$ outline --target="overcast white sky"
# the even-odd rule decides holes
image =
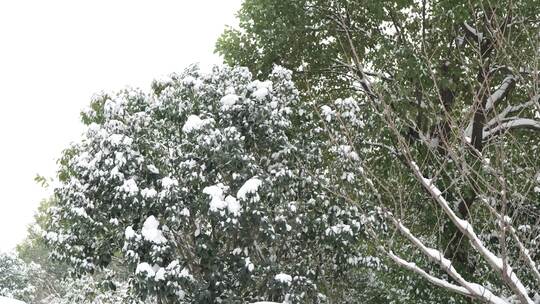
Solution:
[[[33,180],[36,174],[53,177],[56,166],[55,161],[69,142],[77,140],[82,131],[78,112],[88,104],[93,93],[103,90],[116,90],[128,85],[148,89],[152,79],[182,69],[194,61],[206,65],[221,62],[213,52],[215,41],[226,25],[236,25],[234,15],[240,7],[240,0],[91,0],[84,1],[61,0],[0,0],[0,251],[9,251],[25,237],[26,229],[40,200],[46,197],[47,191],[39,187]]]

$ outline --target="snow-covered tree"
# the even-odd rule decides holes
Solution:
[[[227,43],[237,44],[226,57],[229,62],[247,62],[251,68],[264,67],[257,80],[244,68],[217,68],[205,76],[195,68],[153,83],[151,93],[131,89],[97,96],[82,117],[88,128],[81,142],[67,149],[60,162],[60,181],[44,236],[53,249],[53,256],[69,263],[79,271],[94,272],[110,265],[115,258],[128,261],[129,293],[141,299],[154,298],[160,303],[193,303],[275,301],[293,303],[333,302],[462,303],[469,299],[491,303],[533,303],[540,283],[538,245],[540,202],[539,138],[538,7],[533,1],[456,1],[452,2],[388,1],[379,6],[347,1],[269,1],[247,0],[241,15],[243,30],[224,37],[219,48],[226,51]],[[302,93],[296,91],[290,71],[273,66],[275,58],[297,70],[296,81],[302,81]],[[293,39],[299,31],[310,32],[306,39]],[[286,21],[284,26],[268,27],[278,19]],[[324,55],[315,52],[320,45]]]
[[[325,177],[335,179],[329,190],[365,211],[375,208],[385,215],[389,230],[374,229],[370,234],[382,255],[406,271],[390,268],[376,274],[389,302],[412,303],[465,302],[459,294],[481,301],[530,303],[539,290],[538,269],[539,199],[540,108],[538,91],[539,7],[537,1],[397,1],[370,2],[339,0],[326,1],[308,0],[289,1],[267,0],[245,0],[240,13],[240,29],[228,29],[217,44],[228,63],[248,66],[262,77],[269,66],[278,63],[296,71],[297,82],[308,83],[302,93],[308,99],[318,99],[317,108],[325,121],[323,125],[338,151],[341,147],[359,157],[355,165],[334,163],[335,173],[362,169],[363,173],[349,188],[339,181],[340,174]],[[365,126],[360,128],[342,120],[348,115],[339,108],[348,94],[359,105]],[[357,191],[364,191],[365,199],[357,199]],[[432,283],[444,288],[434,290]]]
[[[11,298],[29,302],[33,300],[33,294],[35,290],[35,287],[32,281],[32,277],[39,274],[41,270],[38,264],[27,264],[14,254],[0,254],[0,296]]]
[[[390,232],[367,229],[380,251],[397,264],[449,292],[487,303],[532,303],[539,298],[538,289],[540,282],[537,239],[538,223],[533,224],[540,208],[537,184],[540,164],[535,156],[539,150],[538,123],[538,56],[529,47],[529,42],[513,36],[508,28],[512,28],[510,13],[503,14],[495,9],[479,10],[475,28],[465,21],[461,27],[463,49],[458,51],[463,57],[459,62],[463,71],[460,80],[469,82],[470,86],[457,86],[459,95],[447,84],[417,88],[416,96],[419,107],[412,116],[396,102],[410,98],[409,79],[379,80],[365,72],[364,62],[358,57],[353,60],[351,74],[375,116],[374,121],[384,124],[379,137],[366,143],[365,138],[357,140],[358,132],[342,123],[345,129],[328,128],[334,139],[349,142],[362,161],[357,163],[364,171],[365,188],[378,202],[376,208],[393,228]],[[429,57],[421,55],[418,63],[432,84],[437,84],[439,76]],[[539,33],[529,26],[522,26],[523,34],[537,43]],[[336,195],[349,196],[352,204],[363,204],[341,188],[335,188]],[[519,50],[522,57],[508,62],[512,48]],[[335,114],[332,107],[323,106],[321,113]],[[342,31],[352,31],[342,19]],[[423,115],[429,125],[424,129],[421,125]],[[442,75],[447,67],[451,62],[443,62]],[[381,171],[380,159],[386,161]],[[419,42],[416,46],[420,50],[423,44]],[[350,47],[354,49],[354,44],[349,39]],[[335,120],[341,119],[337,112]]]
[[[152,304],[156,303],[154,298],[150,298],[146,301],[142,301],[132,295],[129,291],[129,284],[127,280],[115,278],[115,272],[109,269],[105,269],[100,275],[90,275],[88,274],[77,277],[67,277],[61,280],[55,282],[57,291],[56,293],[51,293],[39,302],[32,302],[43,304],[68,304],[72,303],[85,304],[112,304],[119,303],[142,304]]]
[[[261,300],[285,301],[291,303],[322,302],[336,290],[335,286],[349,284],[336,277],[362,279],[359,267],[379,267],[378,260],[357,249],[368,246],[363,240],[363,225],[377,220],[340,198],[330,196],[325,185],[312,175],[312,170],[324,172],[329,177],[331,169],[323,165],[346,156],[345,161],[357,159],[348,147],[321,146],[319,140],[327,136],[311,103],[301,103],[289,71],[276,66],[266,81],[254,80],[247,69],[221,67],[202,75],[195,67],[153,83],[151,93],[131,89],[97,96],[82,117],[88,128],[82,140],[65,151],[59,173],[61,184],[55,191],[56,205],[49,209],[50,215],[44,236],[53,249],[52,256],[69,263],[79,271],[93,272],[110,264],[114,258],[125,259],[130,264],[132,293],[142,298],[156,296],[159,303],[188,303],[245,302]],[[353,101],[345,101],[342,106],[349,111],[353,123],[362,124],[356,117],[358,109]],[[343,172],[344,179],[353,181],[354,172]]]

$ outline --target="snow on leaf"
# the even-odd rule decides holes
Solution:
[[[124,182],[120,189],[125,192],[131,196],[133,196],[137,194],[139,190],[137,184],[133,178],[132,178],[125,181]]]
[[[56,242],[58,239],[58,234],[56,232],[50,231],[46,233],[45,238],[50,241],[52,242]]]
[[[141,263],[140,263],[137,265],[135,273],[138,274],[142,273],[146,273],[146,277],[153,277],[155,276],[155,272],[152,266],[145,262]]]
[[[231,196],[224,197],[224,192],[225,186],[220,183],[215,185],[204,187],[203,192],[211,197],[210,206],[210,211],[215,212],[222,210],[226,208],[230,213],[235,215],[239,215],[241,207],[237,199]]]
[[[149,216],[145,221],[142,228],[141,233],[144,239],[146,239],[146,240],[157,244],[161,244],[166,242],[167,241],[163,235],[161,230],[158,229],[159,223],[154,216]]]
[[[208,186],[203,189],[203,193],[208,194],[211,198],[210,207],[210,211],[214,211],[214,212],[222,209],[226,207],[227,205],[228,204],[224,201],[223,188],[223,184],[218,184],[216,185]]]
[[[146,189],[141,190],[141,194],[143,197],[144,198],[152,198],[156,196],[157,195],[157,191],[155,189],[151,188],[144,188]]]
[[[198,130],[205,126],[209,121],[206,119],[202,120],[199,116],[195,115],[189,115],[185,123],[182,128],[182,132],[189,133],[193,131]]]
[[[280,274],[275,275],[274,279],[279,282],[289,285],[290,285],[292,281],[292,277],[290,275],[282,273],[278,273]]]
[[[155,174],[159,174],[159,171],[156,166],[152,165],[148,165],[147,168],[149,171]]]
[[[225,199],[225,203],[226,201],[228,211],[233,214],[238,215],[241,208],[241,206],[237,199],[229,195]]]
[[[179,185],[178,180],[175,179],[167,176],[161,179],[161,184],[163,188],[168,189],[174,186],[178,186]]]
[[[260,100],[264,99],[269,93],[268,89],[264,87],[258,89],[252,94],[256,99]]]
[[[165,268],[160,267],[156,273],[155,274],[155,278],[154,278],[156,281],[165,280],[166,271]]]
[[[133,230],[132,226],[127,226],[129,227],[126,227],[125,231],[124,235],[125,233],[125,238],[129,240],[130,239],[134,238],[136,235],[135,231]]]
[[[109,137],[109,142],[114,146],[119,146],[122,144],[126,145],[128,146],[132,144],[133,140],[130,138],[124,135],[120,134],[111,134]]]
[[[220,100],[220,101],[222,109],[227,110],[231,108],[239,99],[239,97],[235,94],[230,94],[223,96]]]
[[[325,105],[321,106],[321,113],[324,118],[327,122],[330,122],[334,113],[334,112],[329,106]]]
[[[188,209],[184,207],[180,212],[180,216],[181,215],[188,217],[190,216],[190,212],[189,209]]]
[[[252,94],[253,97],[258,100],[264,100],[269,94],[272,87],[272,82],[270,81],[266,81],[262,82],[258,80],[255,81],[250,84],[254,87],[254,91]]]
[[[259,179],[255,177],[253,177],[245,182],[243,186],[238,190],[237,194],[237,198],[241,200],[245,200],[247,199],[247,195],[248,193],[252,194],[256,194],[258,190],[258,188],[262,185],[262,181]]]
[[[248,257],[244,259],[245,263],[245,266],[249,272],[253,272],[254,268],[254,264],[251,262],[249,257]]]

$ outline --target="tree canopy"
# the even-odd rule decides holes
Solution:
[[[339,159],[354,161],[359,157],[349,148],[319,145],[317,139],[326,136],[309,105],[300,102],[289,71],[276,66],[267,81],[254,80],[246,68],[217,68],[206,76],[194,68],[154,83],[150,94],[135,90],[125,90],[116,94],[97,97],[82,117],[88,128],[83,140],[65,151],[60,174],[63,185],[54,191],[58,204],[51,208],[46,239],[54,247],[53,256],[69,263],[79,270],[91,272],[106,266],[117,256],[128,261],[135,275],[132,286],[141,297],[157,296],[160,302],[206,303],[220,300],[236,302],[267,300],[302,302],[324,301],[323,290],[332,295],[331,279],[340,273],[347,276],[351,267],[378,267],[378,259],[352,251],[360,246],[363,224],[374,220],[341,199],[330,198],[319,178],[326,174],[330,180],[334,173],[317,165]],[[355,101],[351,99],[342,101],[341,109],[349,114],[352,126],[362,124],[356,116],[359,109]],[[319,177],[311,177],[311,169],[319,171]],[[354,173],[348,172],[347,179],[354,179]],[[310,169],[300,160],[309,161]]]
[[[65,150],[59,162],[58,186],[44,216],[39,221],[48,250],[80,279],[72,284],[96,284],[119,292],[110,296],[118,300],[166,303],[247,303],[266,301],[289,303],[465,303],[471,300],[488,303],[535,303],[540,297],[539,249],[540,179],[540,112],[539,96],[540,3],[536,1],[391,1],[245,0],[239,13],[240,27],[226,29],[215,47],[230,67],[220,66],[205,74],[195,66],[154,82],[149,93],[134,88],[96,96],[81,117],[87,128],[80,141]]]
[[[539,6],[537,1],[387,1],[375,4],[346,1],[295,1],[291,3],[253,0],[245,2],[239,14],[240,29],[227,29],[218,42],[217,50],[229,64],[241,64],[264,73],[264,67],[278,61],[296,72],[307,99],[326,94],[329,99],[348,94],[359,95],[358,99],[370,105],[364,113],[369,129],[349,131],[362,137],[349,139],[370,170],[375,186],[370,190],[380,195],[380,202],[396,227],[405,237],[410,236],[401,225],[408,222],[420,232],[428,227],[439,226],[439,232],[423,234],[444,256],[449,256],[456,268],[470,279],[487,278],[488,272],[480,274],[481,268],[463,239],[467,239],[481,252],[474,236],[466,232],[458,220],[474,219],[483,229],[490,230],[490,215],[500,219],[506,213],[522,231],[522,237],[535,243],[532,236],[539,232],[527,231],[538,213],[538,157],[539,106],[538,101],[538,58]],[[504,255],[508,234],[491,232],[481,236],[488,244],[498,246],[499,255]],[[426,192],[442,205],[443,213],[432,205],[414,203],[426,200]],[[538,257],[535,252],[526,264],[536,276],[535,263],[529,264]],[[390,254],[391,259],[411,270],[410,265]],[[527,295],[517,295],[521,302],[528,303]],[[425,187],[413,191],[409,188],[419,183]],[[511,281],[507,284],[516,292],[519,288]],[[453,272],[447,272],[453,279],[459,281]],[[449,200],[452,205],[450,209],[444,207]],[[304,30],[310,32],[305,35],[297,34]],[[273,22],[281,24],[269,29]],[[434,256],[427,254],[428,258],[437,261]],[[332,107],[323,112],[332,113]],[[438,199],[442,194],[447,200]],[[488,258],[488,264],[496,264]]]

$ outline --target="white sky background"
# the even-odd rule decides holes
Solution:
[[[78,114],[88,104],[93,93],[103,90],[117,90],[127,85],[148,89],[153,78],[179,71],[196,61],[206,66],[221,61],[213,52],[216,39],[227,25],[236,25],[234,15],[240,7],[240,0],[89,0],[85,1],[63,0],[0,0],[0,252],[10,250],[25,237],[27,228],[39,203],[49,193],[32,181],[36,174],[53,177],[56,169],[56,159],[69,143],[78,139],[83,129]]]

